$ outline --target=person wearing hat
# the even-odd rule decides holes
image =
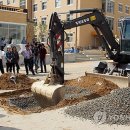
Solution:
[[[24,62],[26,73],[27,76],[29,73],[29,69],[31,71],[34,76],[35,74],[33,69],[32,60],[32,52],[29,45],[27,44],[25,47],[27,48],[23,51],[22,51],[21,55],[22,54],[24,58]]]
[[[14,56],[12,52],[12,49],[10,45],[8,45],[7,47],[6,58],[6,62],[7,60],[6,65],[6,71],[9,72],[7,71],[12,72],[12,68]]]

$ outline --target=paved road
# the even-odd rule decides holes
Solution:
[[[85,75],[86,70],[88,72],[92,72],[94,67],[96,67],[98,65],[99,61],[87,61],[85,62],[80,62],[74,63],[76,62],[72,63],[65,63],[65,79],[71,79],[79,77]],[[39,73],[34,76],[30,73],[32,72],[30,72],[29,77],[33,78],[44,79],[45,79],[45,78],[47,74],[48,73],[40,73],[40,69],[39,68]],[[25,69],[26,68],[22,67],[21,66],[20,73],[25,73]],[[50,65],[47,65],[47,70],[49,73],[50,69]]]
[[[0,130],[105,130],[129,130],[130,127],[128,126],[120,126],[114,125],[110,126],[106,125],[97,125],[87,120],[83,120],[78,118],[73,118],[64,114],[64,110],[65,108],[49,111],[44,112],[40,113],[36,113],[29,115],[20,115],[9,113],[8,113],[4,110],[1,107],[0,109]],[[96,61],[87,61],[89,62],[71,63],[66,63],[65,66],[65,70],[66,76],[65,74],[65,79],[69,79],[76,78],[80,76],[84,75],[85,71],[92,72],[94,66],[95,66],[99,63]],[[30,75],[30,77],[35,78],[44,79],[46,76],[46,74],[39,74],[34,77],[35,76]],[[21,72],[25,74],[24,67],[21,67]],[[50,69],[50,68],[51,67],[47,66],[49,72]]]

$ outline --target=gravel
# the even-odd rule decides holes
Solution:
[[[90,90],[78,87],[68,86],[66,86],[65,89],[65,93],[64,100],[69,100],[78,99],[84,97],[90,96],[92,93]]]
[[[74,117],[78,117],[84,119],[88,119],[94,121],[95,123],[108,124],[116,124],[129,125],[130,123],[130,88],[125,88],[121,89],[118,89],[112,92],[112,93],[102,97],[95,99],[87,101],[84,101],[76,105],[69,107],[65,110],[65,113],[70,115]]]
[[[11,98],[8,99],[9,106],[13,106],[17,107],[21,109],[27,109],[35,107],[39,107],[38,106],[40,107],[39,104],[33,95],[34,94],[30,95],[26,95],[22,94],[24,95],[19,95],[19,97],[15,97]],[[91,91],[83,88],[74,87],[66,86],[65,89],[65,93],[66,93],[63,99],[64,100],[74,100],[79,99],[81,98],[90,96],[92,93]]]
[[[9,101],[9,105],[11,106],[15,106],[22,109],[27,109],[31,108],[36,107],[38,106],[38,102],[36,100],[33,95],[31,96],[27,96],[23,97],[22,95],[22,97],[14,98],[10,98]]]

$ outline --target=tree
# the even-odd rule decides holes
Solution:
[[[40,22],[41,23],[36,24],[38,25],[34,24],[34,35],[37,35],[37,39],[40,43],[42,40],[43,35],[47,35],[47,25]]]

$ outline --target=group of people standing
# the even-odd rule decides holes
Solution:
[[[12,70],[15,75],[15,67],[17,71],[17,73],[19,73],[19,69],[20,69],[18,62],[19,64],[19,55],[16,47],[15,46],[11,47],[9,44],[7,47],[7,50],[4,55],[4,52],[2,50],[3,48],[0,49],[0,68],[2,75],[4,72],[4,71],[2,59],[4,56],[5,54],[6,64],[6,72],[12,72]]]
[[[45,74],[47,71],[46,67],[46,63],[45,59],[46,61],[46,56],[47,52],[45,48],[44,44],[40,44],[36,43],[31,45],[27,44],[25,47],[27,48],[21,53],[24,57],[24,63],[27,76],[29,74],[29,70],[31,71],[34,76],[36,72],[37,74],[38,72],[39,64],[39,60],[40,62],[41,73],[43,73],[43,64],[44,66],[44,70]],[[35,64],[35,72],[33,68],[33,67]]]
[[[32,45],[26,44],[25,47],[25,51],[24,49],[21,53],[24,58],[24,66],[25,64],[26,75],[30,74],[29,73],[30,70],[34,76],[36,72],[37,74],[38,72],[38,68],[40,68],[41,68],[41,73],[45,72],[45,73],[47,72],[46,65],[46,56],[47,52],[45,48],[44,44],[40,44],[36,43],[34,44],[30,44]],[[20,66],[19,65],[19,58],[20,60],[19,54],[16,47],[14,46],[9,45],[7,46],[7,50],[4,55],[3,52],[3,48],[0,49],[0,68],[2,75],[4,72],[4,71],[2,59],[3,55],[5,56],[6,62],[6,72],[13,72],[15,74],[17,70],[17,73],[19,73]],[[34,64],[35,66],[35,71],[33,68]],[[43,69],[43,65],[44,67],[44,72]],[[40,67],[39,67],[39,63],[40,63]]]

